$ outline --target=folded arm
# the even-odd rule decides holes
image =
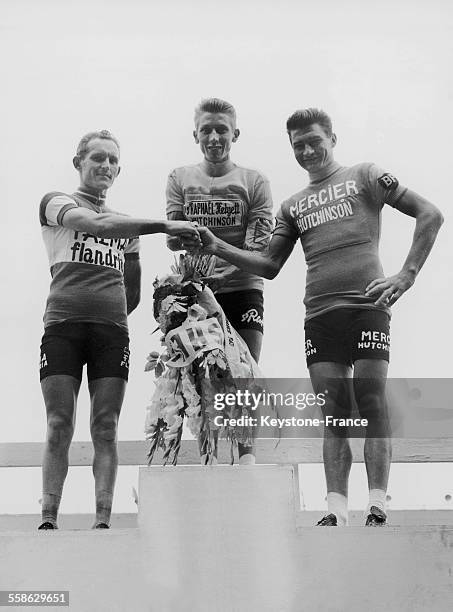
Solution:
[[[389,306],[395,303],[397,299],[414,284],[416,277],[427,258],[432,248],[439,230],[443,222],[443,215],[437,207],[413,191],[407,190],[395,206],[399,211],[416,219],[416,223],[412,243],[407,257],[400,272],[392,276],[373,280],[366,289],[366,295],[377,298],[375,304]]]

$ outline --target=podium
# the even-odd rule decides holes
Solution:
[[[189,466],[141,468],[139,484],[139,522],[147,588],[152,595],[157,610],[193,611],[200,612],[209,611],[256,610],[261,612],[294,609],[293,593],[298,571],[295,562],[293,542],[296,528],[294,494],[294,475],[292,466],[221,466]]]
[[[453,525],[326,528],[303,526],[302,514],[296,505],[294,467],[286,465],[228,466],[191,466],[140,467],[138,527],[106,531],[62,530],[55,532],[0,532],[0,590],[65,590],[70,592],[70,610],[77,612],[362,612],[445,612],[453,609]]]

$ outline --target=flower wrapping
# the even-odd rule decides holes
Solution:
[[[151,443],[148,458],[151,463],[158,448],[163,449],[163,463],[176,465],[181,443],[184,421],[192,434],[199,440],[210,462],[218,436],[226,437],[231,443],[231,456],[233,464],[233,447],[239,442],[249,445],[253,442],[254,432],[252,427],[237,427],[216,425],[243,416],[250,416],[248,407],[238,406],[225,406],[220,410],[215,401],[217,394],[234,393],[237,387],[236,379],[247,379],[247,384],[253,385],[253,380],[260,377],[260,372],[244,341],[230,324],[213,294],[202,279],[211,273],[215,265],[215,256],[184,254],[172,269],[172,273],[154,282],[154,316],[163,335],[161,340],[162,352],[154,351],[148,356],[144,371],[155,371],[155,390],[146,412],[145,431],[146,437]]]

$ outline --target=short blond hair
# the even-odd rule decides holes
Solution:
[[[233,120],[234,125],[236,125],[236,113],[235,109],[232,104],[226,101],[219,98],[207,98],[202,100],[195,108],[195,113],[194,117],[195,125],[197,125],[199,117],[203,112],[216,113],[221,113],[228,114]]]

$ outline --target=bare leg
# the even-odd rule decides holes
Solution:
[[[253,358],[258,364],[262,345],[263,335],[261,331],[253,329],[238,329],[237,331],[246,343]]]
[[[261,331],[253,329],[237,329],[238,333],[245,341],[254,360],[258,363],[260,355],[263,337],[263,335]],[[253,455],[250,458],[252,463],[256,451],[254,446],[256,445],[248,446],[238,443],[238,452],[240,460],[245,455]]]
[[[209,449],[208,444],[208,436],[200,436],[198,439],[198,444],[200,455],[202,465],[217,465],[218,445],[218,431],[213,431],[214,445],[214,449]],[[210,457],[207,457],[209,453]],[[208,451],[211,450],[211,453]]]
[[[101,523],[109,524],[118,465],[117,446],[117,426],[126,387],[126,381],[120,378],[112,377],[106,377],[93,380],[89,382],[89,387],[91,399],[91,432],[94,448],[93,472],[95,480],[96,514],[96,524]]]
[[[369,490],[376,489],[387,490],[391,459],[391,443],[385,392],[388,364],[385,360],[371,359],[357,360],[354,365],[354,393],[361,416],[368,419],[369,423],[364,449],[364,455],[367,473]]]
[[[46,408],[47,418],[47,434],[43,460],[42,474],[43,480],[42,521],[50,522],[56,526],[58,511],[64,483],[68,470],[68,453],[74,430],[77,398],[80,385],[80,380],[68,375],[53,375],[42,380],[41,386]]]
[[[351,405],[350,396],[350,381],[351,369],[343,364],[332,362],[319,362],[310,366],[309,371],[313,387],[315,393],[325,393],[328,388],[324,410],[325,414],[345,417],[350,410]],[[330,428],[326,427],[324,433],[323,456],[327,489],[327,493],[339,493],[347,498],[348,492],[348,481],[352,460],[352,456],[346,430],[342,431],[338,428]]]
[[[323,456],[325,476],[326,479],[327,493],[334,492],[338,493],[348,498],[348,482],[352,461],[352,455],[348,438],[337,436],[327,427],[324,434],[323,449]]]

